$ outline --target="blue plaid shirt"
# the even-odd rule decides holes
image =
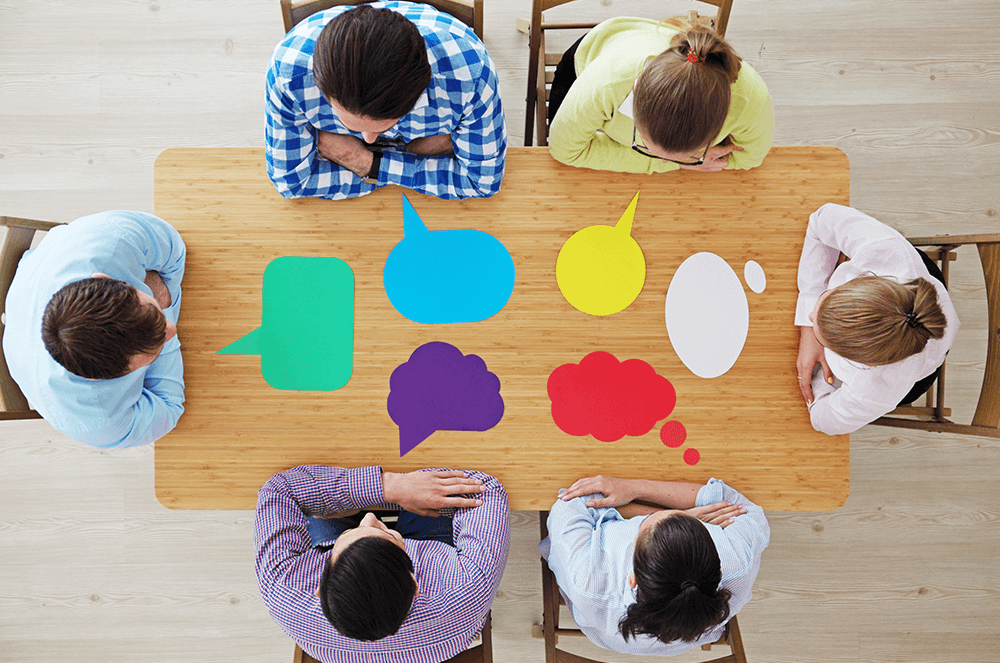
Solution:
[[[338,7],[315,14],[292,29],[276,48],[267,75],[267,96],[266,151],[268,174],[279,193],[286,198],[313,197],[340,199],[364,195],[389,183],[446,199],[493,196],[499,189],[505,164],[506,132],[495,67],[482,42],[465,23],[425,5],[402,2],[378,2],[372,6],[390,8],[412,21],[426,40],[432,75],[430,84],[411,111],[381,136],[406,142],[422,137],[448,134],[452,136],[453,155],[422,156],[400,151],[384,151],[376,184],[367,183],[355,173],[321,157],[316,148],[317,131],[362,136],[345,128],[317,87],[312,74],[312,55],[317,37],[328,22],[351,7]]]

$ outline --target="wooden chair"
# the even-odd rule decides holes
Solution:
[[[548,126],[548,99],[555,68],[562,56],[563,52],[545,52],[545,32],[549,30],[584,29],[589,30],[598,23],[578,22],[545,22],[543,12],[574,0],[533,0],[531,19],[527,22],[519,20],[518,29],[529,34],[529,56],[524,138],[526,147],[532,145],[535,122],[537,122],[537,146],[547,146]],[[717,7],[714,18],[700,15],[691,10],[685,18],[690,21],[710,25],[721,36],[725,36],[733,0],[690,0]]]
[[[1000,234],[983,234],[979,235],[950,235],[910,238],[911,243],[924,249],[932,259],[939,263],[944,279],[944,284],[948,286],[949,264],[958,256],[953,250],[962,245],[977,245],[985,278],[988,314],[987,358],[984,376],[976,411],[971,424],[954,423],[945,417],[951,416],[951,410],[945,406],[945,372],[943,364],[935,386],[928,390],[924,406],[901,406],[872,423],[877,425],[996,437],[1000,437],[1000,321]],[[917,416],[925,419],[902,418]]]
[[[7,228],[0,256],[0,402],[0,421],[42,418],[37,412],[31,409],[25,397],[11,376],[5,359],[2,352],[2,342],[6,320],[5,315],[5,304],[7,295],[15,274],[18,263],[24,253],[30,248],[34,234],[38,231],[46,231],[61,224],[14,217],[0,216],[0,225]]]
[[[545,663],[599,663],[601,662],[556,648],[559,636],[586,636],[578,629],[560,627],[560,606],[565,604],[554,575],[549,568],[545,559],[542,559],[543,619],[542,632],[545,642]],[[713,646],[724,645],[730,647],[730,654],[722,657],[708,660],[701,663],[747,663],[737,618],[734,614],[728,623],[722,638],[713,643],[702,645],[702,650],[710,651]],[[548,535],[547,524],[548,511],[539,511],[540,538],[544,540]]]
[[[449,659],[443,663],[493,663],[491,625],[491,611],[487,616],[481,634],[481,643],[462,652]],[[293,663],[320,663],[296,645],[293,659]]]
[[[281,9],[286,33],[292,29],[295,25],[314,13],[336,6],[364,4],[375,0],[280,0]],[[483,39],[483,0],[419,0],[424,4],[428,4],[441,11],[449,14],[470,26],[479,38]]]

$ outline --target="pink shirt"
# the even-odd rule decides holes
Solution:
[[[798,297],[794,323],[799,326],[813,326],[808,317],[822,293],[860,276],[875,275],[905,282],[918,278],[928,279],[935,286],[939,305],[947,320],[946,334],[940,339],[930,339],[922,352],[890,365],[874,367],[848,360],[827,348],[824,354],[835,377],[834,385],[826,384],[821,372],[814,372],[812,383],[814,401],[810,409],[811,423],[816,430],[832,435],[852,432],[893,410],[918,380],[930,374],[941,365],[954,342],[960,326],[956,312],[947,291],[939,281],[931,276],[916,250],[899,232],[855,209],[830,203],[823,206],[810,216],[798,271]],[[850,260],[836,266],[841,251]]]

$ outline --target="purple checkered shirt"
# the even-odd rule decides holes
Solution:
[[[308,653],[324,663],[439,663],[464,650],[482,627],[505,566],[509,545],[509,517],[506,493],[498,479],[474,470],[466,473],[484,482],[481,507],[443,510],[442,515],[453,515],[454,548],[438,541],[405,540],[406,551],[413,563],[420,591],[398,633],[371,643],[342,637],[325,618],[315,591],[329,554],[312,549],[307,518],[360,508],[399,508],[383,502],[382,470],[379,466],[351,469],[303,465],[275,474],[259,491],[254,535],[257,549],[256,571],[263,600],[276,623]]]

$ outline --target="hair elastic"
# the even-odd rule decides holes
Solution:
[[[697,588],[697,583],[694,582],[690,580],[686,580],[681,583],[681,590],[683,591],[690,587],[694,587]]]
[[[687,53],[687,62],[694,64],[705,64],[705,57],[692,50]]]
[[[912,310],[904,314],[907,325],[911,328],[915,329],[924,327],[923,324],[917,321],[917,316]]]

